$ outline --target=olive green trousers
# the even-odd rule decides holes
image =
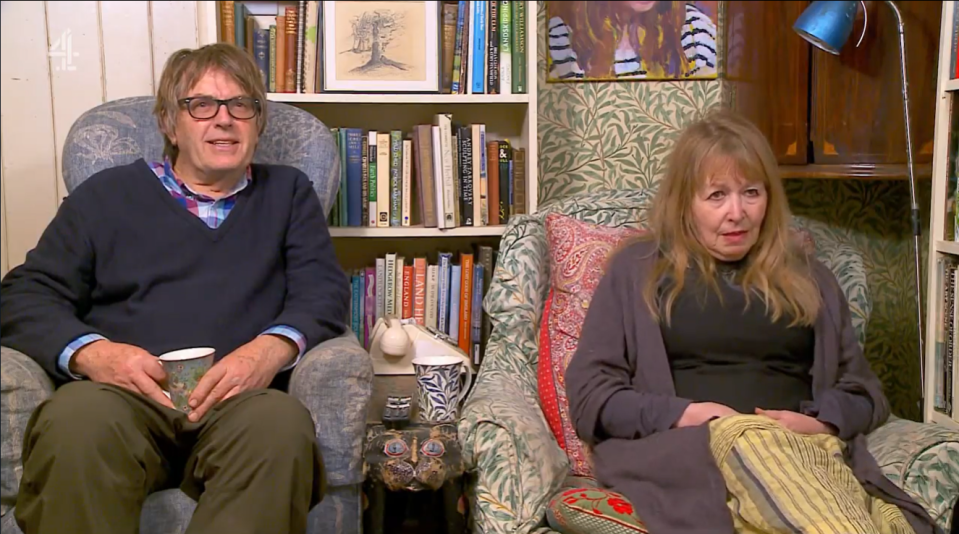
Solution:
[[[37,408],[28,423],[23,450],[23,474],[15,510],[16,521],[25,534],[134,534],[139,532],[141,507],[149,493],[176,487],[198,502],[187,534],[305,534],[308,511],[320,501],[325,490],[325,474],[312,419],[305,406],[288,394],[272,389],[251,390],[221,402],[196,423],[190,422],[184,414],[124,388],[80,380],[63,386]]]

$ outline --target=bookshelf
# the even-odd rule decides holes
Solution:
[[[414,127],[439,124],[441,116],[450,116],[453,136],[458,125],[470,129],[458,133],[473,137],[474,163],[478,156],[476,149],[478,136],[472,125],[483,124],[485,141],[508,141],[514,159],[518,148],[523,152],[522,176],[517,172],[515,158],[510,164],[510,191],[517,187],[515,198],[526,197],[520,206],[512,206],[515,215],[535,213],[538,204],[537,101],[536,0],[524,0],[525,12],[525,53],[523,57],[525,87],[502,94],[490,94],[486,91],[473,93],[469,83],[467,90],[452,94],[444,80],[444,72],[448,72],[449,66],[443,59],[448,48],[444,46],[444,23],[451,19],[444,5],[452,6],[454,16],[459,15],[463,4],[469,4],[472,13],[480,3],[487,9],[503,2],[437,2],[437,40],[440,90],[436,92],[361,92],[327,91],[322,82],[324,54],[324,2],[266,1],[233,2],[232,15],[226,15],[227,20],[233,19],[234,29],[233,42],[238,43],[243,31],[250,37],[250,21],[256,18],[254,29],[267,30],[267,46],[271,47],[280,40],[280,27],[271,37],[269,26],[281,21],[276,17],[290,14],[289,9],[296,9],[297,19],[303,18],[305,27],[315,20],[316,42],[311,44],[306,37],[301,47],[297,34],[298,59],[303,58],[298,67],[304,81],[292,90],[267,92],[267,100],[296,106],[317,117],[338,136],[340,145],[350,146],[342,134],[351,135],[355,150],[356,129],[360,129],[363,142],[363,176],[367,176],[362,199],[372,184],[369,144],[378,140],[376,134],[400,133],[403,140],[415,140],[418,134]],[[411,192],[402,205],[410,205],[411,220],[409,225],[396,225],[392,218],[387,226],[377,225],[377,216],[370,217],[367,206],[358,224],[344,224],[334,207],[329,228],[340,264],[348,274],[369,277],[369,268],[379,268],[381,264],[403,258],[407,268],[418,258],[427,258],[428,268],[441,262],[440,253],[452,254],[452,264],[465,263],[464,255],[472,255],[470,261],[478,262],[483,250],[487,263],[483,278],[489,280],[500,238],[507,223],[491,224],[488,218],[483,224],[468,224],[461,215],[452,227],[442,228],[443,224],[427,224],[423,211],[419,206],[419,186],[416,166],[420,166],[418,149],[414,148],[410,164],[403,162],[404,172],[411,175]],[[223,19],[227,2],[201,1],[198,5],[198,37],[201,45],[230,40]],[[306,80],[311,76],[306,72],[310,57],[315,58],[315,69],[320,71],[311,93]],[[480,364],[488,331],[484,323],[482,332],[483,345],[478,356],[475,347],[472,352],[474,367]],[[236,17],[243,12],[245,28],[240,31]],[[403,278],[396,266],[395,282],[397,291]],[[459,172],[460,164],[454,151],[454,172]],[[308,36],[310,31],[301,27],[297,32]],[[341,165],[345,165],[344,150],[340,149]],[[462,34],[464,43],[475,36],[466,34]],[[311,46],[316,47],[315,54],[304,51]],[[346,8],[340,3],[336,3],[336,12]],[[491,172],[490,177],[487,190],[494,186]],[[279,59],[274,57],[274,68],[278,69]],[[280,54],[279,45],[270,52]],[[420,147],[428,137],[420,136]],[[396,295],[395,307],[400,305],[400,298]],[[460,212],[466,211],[465,205],[460,203]],[[521,2],[514,0],[508,4],[513,6]],[[389,9],[382,1],[378,7]],[[437,220],[443,212],[437,208]],[[464,295],[463,300],[477,301]],[[380,189],[377,200],[384,195]],[[492,265],[488,264],[491,250]],[[489,192],[486,199],[493,202]],[[409,164],[413,170],[404,170]],[[518,57],[514,51],[513,62]],[[458,140],[454,137],[454,149]],[[430,161],[427,155],[422,161]]]
[[[929,242],[927,301],[928,301],[924,366],[923,420],[959,430],[959,401],[956,397],[956,385],[959,381],[959,366],[955,362],[955,354],[959,353],[959,339],[957,335],[959,298],[957,268],[959,264],[959,238],[957,212],[957,158],[959,151],[956,143],[959,131],[959,106],[955,105],[959,93],[959,59],[956,54],[959,40],[959,13],[956,1],[944,1],[941,21],[935,126],[931,218]]]

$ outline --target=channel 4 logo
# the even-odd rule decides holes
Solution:
[[[79,57],[80,53],[73,50],[72,37],[72,31],[67,29],[52,43],[48,52],[48,56],[53,59],[59,59],[59,62],[54,62],[54,70],[59,71],[76,71],[77,67],[74,63],[74,58]]]

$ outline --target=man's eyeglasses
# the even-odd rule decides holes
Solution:
[[[210,119],[216,116],[221,106],[225,105],[229,113],[234,119],[241,120],[253,119],[259,111],[260,105],[258,100],[251,97],[243,96],[225,100],[217,99],[207,96],[180,98],[179,103],[186,106],[189,113],[194,119],[203,120]]]

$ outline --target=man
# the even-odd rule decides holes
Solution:
[[[15,511],[24,533],[137,533],[142,502],[150,492],[177,487],[199,502],[189,532],[216,534],[305,532],[308,511],[320,501],[326,483],[313,422],[305,407],[286,393],[268,388],[276,376],[292,369],[307,349],[344,332],[349,298],[346,277],[338,266],[320,204],[306,175],[291,167],[250,164],[267,119],[262,79],[250,55],[231,45],[218,44],[174,53],[166,64],[158,89],[155,112],[165,139],[165,161],[141,161],[96,173],[68,196],[24,264],[10,271],[0,285],[0,334],[4,345],[31,356],[62,386],[34,412],[25,433],[23,477]],[[175,410],[162,388],[166,375],[156,356],[173,349],[214,346],[217,360],[192,393],[190,415]]]

